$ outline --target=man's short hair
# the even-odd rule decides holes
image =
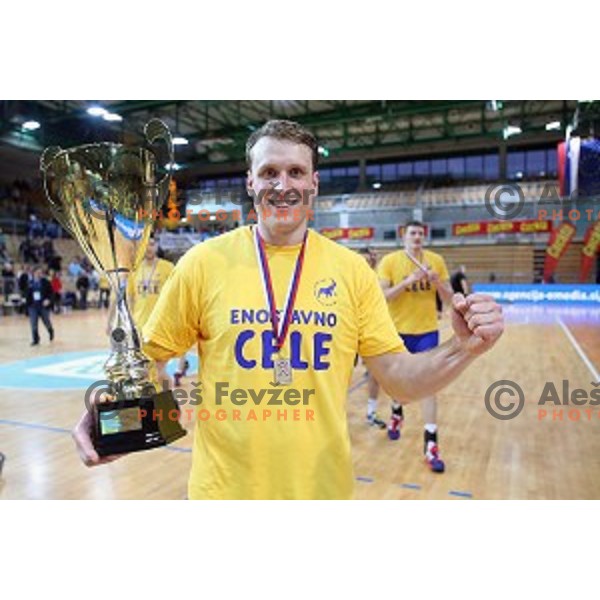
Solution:
[[[416,220],[412,220],[412,221],[407,222],[405,226],[405,230],[412,226],[417,227],[419,227],[425,229],[425,227],[424,223],[421,222]]]
[[[262,137],[272,137],[279,140],[284,140],[305,145],[311,150],[313,171],[317,171],[318,161],[318,143],[316,138],[312,133],[297,122],[286,120],[269,120],[261,127],[253,132],[247,140],[246,149],[246,159],[249,170],[251,169],[252,161],[251,150]]]

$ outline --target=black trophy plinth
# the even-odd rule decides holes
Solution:
[[[136,452],[163,446],[183,437],[187,432],[179,423],[180,410],[170,390],[137,399],[121,400],[96,404],[94,412],[94,446],[99,456]]]

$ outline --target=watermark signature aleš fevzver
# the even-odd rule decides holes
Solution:
[[[538,220],[555,220],[576,222],[580,221],[593,222],[600,217],[600,207],[581,209],[574,207],[565,207],[566,203],[579,197],[577,190],[565,197],[560,195],[557,184],[549,182],[542,185],[540,193],[535,197],[529,198],[528,202],[533,206],[534,217]],[[491,184],[486,190],[484,197],[484,203],[487,211],[493,218],[506,221],[514,219],[523,213],[526,202],[525,192],[523,186],[517,183]],[[600,198],[597,196],[591,196],[589,194],[584,197],[598,205]],[[556,205],[561,206],[557,210]]]
[[[272,382],[268,388],[230,388],[229,381],[215,382],[214,389],[211,395],[214,400],[211,408],[203,407],[202,384],[198,382],[191,382],[189,391],[180,387],[171,391],[179,409],[166,412],[155,410],[152,415],[148,415],[144,408],[140,408],[140,418],[148,416],[157,421],[166,420],[175,421],[184,418],[189,421],[197,420],[204,421],[213,419],[217,421],[276,421],[287,422],[316,420],[314,408],[309,408],[311,399],[315,396],[315,389],[303,389],[289,388]],[[110,380],[97,380],[86,389],[84,400],[88,412],[104,393],[109,399],[116,396]],[[117,415],[120,401],[116,399],[116,411],[107,411],[100,414],[100,419],[112,419]],[[153,396],[157,391],[153,384],[148,384],[148,388],[143,395]],[[168,382],[162,382],[163,392],[169,389]]]
[[[537,421],[556,421],[560,422],[567,421],[600,420],[600,382],[591,382],[591,388],[587,390],[582,388],[573,388],[568,380],[563,380],[558,384],[552,381],[546,382],[537,400]],[[514,381],[508,380],[500,380],[495,382],[487,389],[484,400],[487,411],[495,418],[501,420],[511,420],[518,416],[522,411],[525,405],[525,395],[521,386]]]

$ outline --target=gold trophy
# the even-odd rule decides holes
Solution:
[[[140,336],[132,319],[126,300],[127,281],[143,259],[155,218],[168,194],[170,172],[161,173],[161,164],[173,164],[173,146],[170,132],[162,121],[153,118],[143,129],[147,142],[143,148],[111,143],[90,144],[63,150],[58,147],[46,148],[40,160],[46,193],[56,218],[75,238],[95,268],[106,275],[116,298],[116,309],[110,337],[112,351],[104,367],[109,385],[110,401],[97,402],[87,408],[92,411],[94,424],[93,438],[96,450],[100,456],[150,449],[168,444],[184,436],[186,432],[179,423],[179,408],[170,390],[159,392],[148,376],[151,362],[142,352]],[[159,163],[160,148],[165,150],[166,160]]]

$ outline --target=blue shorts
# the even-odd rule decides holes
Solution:
[[[426,351],[436,347],[439,345],[439,333],[437,330],[427,333],[414,335],[410,334],[399,334],[407,349],[411,353],[418,353]]]

